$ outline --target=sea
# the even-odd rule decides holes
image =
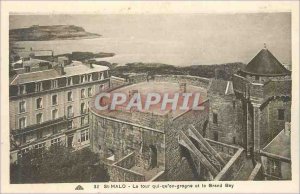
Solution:
[[[125,15],[40,15],[10,15],[10,28],[19,28],[28,27],[32,25],[75,25],[83,27],[86,31],[100,34],[101,37],[92,39],[39,41],[24,41],[16,42],[15,46],[27,49],[49,49],[53,50],[55,55],[74,52],[74,51],[103,52],[115,53],[114,57],[98,59],[121,65],[128,63],[140,62],[149,63],[161,63],[180,66],[220,64],[226,63],[237,62],[248,63],[263,47],[265,43],[268,49],[284,64],[291,64],[291,18],[289,13],[270,13],[258,14],[252,13],[250,14],[189,14]]]

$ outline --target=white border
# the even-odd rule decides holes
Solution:
[[[75,191],[81,193],[109,193],[113,193],[120,192],[124,193],[159,192],[209,193],[260,193],[264,192],[273,193],[299,193],[299,84],[299,1],[252,1],[240,2],[232,1],[228,2],[212,1],[195,1],[189,2],[177,1],[157,2],[135,1],[131,2],[127,1],[120,2],[114,1],[110,2],[88,1],[42,1],[2,1],[1,4],[1,187],[1,192],[8,193],[61,193],[66,192],[71,193],[75,192],[74,189],[78,184],[36,184],[10,185],[8,176],[9,168],[9,132],[8,73],[8,37],[9,13],[14,13],[47,14],[51,13],[60,14],[72,14],[76,13],[85,14],[154,14],[163,13],[167,14],[186,13],[235,13],[280,12],[292,12],[292,63],[293,71],[292,76],[293,80],[292,103],[292,151],[292,181],[288,181],[234,182],[222,182],[225,183],[235,184],[233,189],[219,188],[206,188],[178,190],[176,189],[159,189],[155,190],[141,189],[106,189],[102,188],[104,183],[99,183],[100,189],[93,189],[94,183],[86,183],[80,184],[86,189],[83,191]],[[136,185],[140,185],[144,183],[133,183]],[[164,182],[167,184],[172,182]],[[177,182],[182,184],[184,182]],[[207,184],[210,182],[203,182]]]

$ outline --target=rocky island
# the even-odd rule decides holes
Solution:
[[[101,36],[101,35],[94,33],[86,32],[84,28],[78,26],[72,25],[58,25],[44,26],[34,25],[32,26],[27,28],[11,29],[9,32],[10,39],[14,41],[41,41],[56,40],[77,39],[96,38]]]

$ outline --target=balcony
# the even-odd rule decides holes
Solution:
[[[20,135],[34,131],[35,131],[42,128],[48,128],[52,127],[56,125],[58,125],[62,128],[66,127],[67,123],[67,121],[65,117],[61,117],[56,119],[43,122],[39,124],[36,124],[28,126],[24,128],[12,130],[11,133],[16,136]]]

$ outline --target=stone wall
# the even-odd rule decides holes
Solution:
[[[289,100],[286,101],[280,98],[273,100],[269,102],[267,106],[266,106],[261,110],[260,117],[261,115],[260,124],[260,135],[261,147],[263,147],[269,143],[281,130],[285,128],[285,122],[290,122],[291,120],[291,101]],[[283,109],[284,111],[284,120],[279,120],[278,117],[278,109]]]
[[[151,158],[150,158],[154,148],[157,153],[157,166],[164,168],[165,160],[165,146],[164,133],[156,130],[152,130],[136,124],[132,124],[122,121],[107,118],[103,118],[99,116],[93,115],[92,118],[91,129],[92,147],[93,151],[100,153],[101,157],[104,158],[110,157],[111,155],[115,155],[115,161],[128,154],[132,152],[135,152],[137,159],[136,165],[143,167],[146,169],[149,167]]]
[[[237,100],[234,95],[220,95],[212,93],[209,93],[210,104],[209,123],[209,129],[207,135],[208,138],[225,143],[229,144],[233,144],[244,145],[245,139],[243,133],[243,124],[242,126],[243,120],[241,112],[242,107],[241,101]],[[214,122],[214,114],[216,118]]]
[[[169,127],[165,128],[166,148],[166,163],[165,174],[166,180],[173,181],[181,181],[196,180],[197,176],[195,173],[197,173],[197,169],[196,169],[199,164],[195,164],[195,162],[186,156],[184,150],[179,144],[178,139],[180,131],[187,131],[190,124],[193,124],[199,132],[203,133],[204,122],[208,120],[209,101],[205,101],[202,105],[206,108],[203,110],[192,110],[185,113],[177,117],[170,121]]]
[[[155,75],[154,78],[155,81],[162,82],[166,82],[179,83],[183,82],[187,84],[187,85],[191,85],[200,87],[207,88],[210,82],[211,81],[207,78],[204,78],[196,76],[182,75]]]

